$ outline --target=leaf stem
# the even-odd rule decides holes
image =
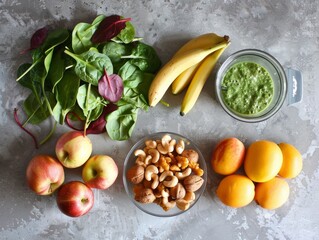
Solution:
[[[30,120],[40,108],[41,106],[40,104],[32,113],[25,121],[22,125],[24,128],[26,125],[26,123],[27,125]]]
[[[41,61],[42,61],[43,57],[44,56],[41,57],[34,62],[23,74],[19,76],[16,80],[17,81],[21,80],[29,71],[33,68]]]
[[[17,112],[19,110],[16,108],[14,108],[14,117],[15,121],[19,127],[29,135],[31,136],[34,142],[36,149],[38,149],[39,148],[37,140],[35,136],[21,124],[20,120],[19,120]]]
[[[41,145],[48,141],[52,135],[55,131],[57,124],[56,120],[55,122],[54,120],[54,124],[51,130],[47,136],[40,142],[40,146]]]

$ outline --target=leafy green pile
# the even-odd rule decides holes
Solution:
[[[26,123],[19,125],[23,128],[27,123],[38,124],[52,116],[56,123],[62,124],[66,122],[72,127],[70,122],[79,119],[83,122],[83,129],[85,133],[100,133],[106,131],[112,140],[125,140],[130,137],[135,126],[139,109],[147,111],[149,107],[147,97],[148,90],[155,73],[159,70],[161,63],[155,50],[135,36],[135,29],[131,22],[116,15],[108,16],[100,15],[91,23],[78,23],[72,31],[65,29],[58,29],[51,31],[38,30],[31,40],[30,52],[32,57],[32,63],[21,64],[17,72],[18,77],[17,81],[23,86],[31,90],[30,94],[23,103],[23,109],[27,117]],[[99,82],[102,78],[107,85],[102,90],[111,91],[114,87],[123,86],[120,92],[121,96],[118,101],[112,102],[99,93]],[[103,93],[108,96],[108,91]],[[109,94],[120,94],[118,92]]]

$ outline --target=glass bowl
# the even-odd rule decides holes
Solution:
[[[178,215],[183,213],[187,211],[193,207],[196,203],[204,191],[206,186],[207,178],[207,168],[205,160],[202,154],[196,145],[189,139],[181,135],[175,133],[169,132],[157,132],[144,137],[137,142],[131,149],[127,155],[124,163],[123,180],[124,185],[126,192],[131,200],[138,208],[144,212],[154,216],[161,217],[170,217]],[[128,180],[126,175],[128,170],[135,165],[136,157],[134,153],[136,149],[144,149],[145,145],[145,141],[150,140],[160,140],[166,134],[170,135],[172,139],[175,139],[177,143],[179,140],[183,140],[185,143],[185,149],[191,149],[195,150],[198,154],[199,158],[198,160],[199,166],[204,172],[202,176],[204,181],[200,188],[195,192],[195,200],[191,202],[190,207],[185,210],[181,210],[176,206],[166,211],[158,204],[154,203],[141,203],[135,200],[135,194],[133,190],[135,184]]]
[[[218,70],[216,78],[216,84],[215,89],[217,98],[223,109],[231,116],[238,120],[246,122],[258,122],[263,121],[269,118],[279,111],[283,104],[287,93],[287,78],[284,70],[282,66],[274,57],[267,53],[259,50],[253,49],[246,49],[237,52],[228,57]],[[244,114],[237,112],[229,107],[225,102],[222,92],[222,83],[225,76],[229,69],[234,65],[243,62],[249,62],[256,63],[262,66],[269,74],[273,81],[273,97],[271,101],[267,107],[263,110],[254,114]]]

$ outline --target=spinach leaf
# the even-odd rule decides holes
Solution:
[[[92,23],[93,24],[84,23],[80,23],[76,25],[72,32],[72,48],[74,52],[78,54],[86,51],[95,45],[91,42],[91,38],[101,22],[105,17],[104,15],[99,15],[101,16],[96,17]]]
[[[56,122],[60,123],[62,125],[64,122],[65,117],[64,114],[61,104],[57,101],[55,106],[53,107],[52,112],[53,118],[54,118]]]
[[[143,84],[143,87],[138,89],[138,91],[146,91],[148,92],[149,87],[154,76],[153,74],[143,72],[130,62],[126,62],[121,68],[119,71],[119,75],[122,77],[123,81],[125,87],[130,88],[135,88],[141,84]]]
[[[66,115],[72,108],[75,104],[77,99],[77,95],[80,83],[80,80],[75,73],[71,70],[67,70],[64,74],[64,75],[60,82],[57,84],[56,91],[55,95],[61,109],[61,115],[59,123],[63,124]]]
[[[52,57],[51,63],[47,78],[50,83],[52,87],[52,91],[54,92],[57,85],[61,80],[63,76],[66,66],[65,56],[62,49],[56,50]]]
[[[111,60],[114,63],[121,61],[121,57],[126,55],[129,54],[130,54],[131,50],[129,45],[126,45],[114,42],[108,42],[104,44],[102,51],[102,53],[106,54]]]
[[[24,102],[23,105],[23,109],[26,114],[28,117],[28,122],[32,124],[38,124],[48,118],[51,114],[49,110],[48,105],[43,101],[44,102],[39,102],[35,95],[31,93]],[[51,106],[55,106],[55,98],[53,94],[49,92],[46,92],[46,97],[48,100]]]
[[[113,74],[113,66],[111,61],[109,57],[106,55],[98,52],[96,48],[92,48],[88,51],[78,55],[73,53],[68,50],[65,50],[65,53],[72,57],[76,61],[76,65],[74,70],[80,79],[97,87],[99,79],[102,77],[105,69],[109,74]]]
[[[54,31],[50,33],[49,33],[44,42],[41,46],[33,50],[31,54],[32,54],[33,63],[32,64],[29,68],[25,70],[25,72],[20,74],[16,81],[19,81],[26,74],[37,65],[42,62],[45,57],[50,54],[53,49],[57,46],[63,43],[68,39],[69,35],[69,34],[68,30],[64,29],[58,29]]]
[[[97,88],[93,86],[90,86],[90,84],[83,84],[83,85],[79,87],[77,95],[77,102],[79,106],[83,111],[84,116],[88,116],[90,111],[95,110],[93,109],[100,107],[102,104],[102,110],[104,102],[103,99],[99,94]]]
[[[126,56],[122,56],[122,58],[129,58],[131,63],[136,66],[142,71],[151,73],[155,73],[160,67],[161,66],[161,62],[155,50],[150,46],[141,42],[137,42],[135,47],[132,49],[132,53],[130,55]]]
[[[125,28],[121,30],[121,32],[115,37],[119,39],[124,43],[127,44],[132,42],[134,40],[135,36],[135,29],[131,22],[126,22],[126,24]]]
[[[131,135],[135,126],[137,118],[138,109],[133,106],[134,105],[127,104],[126,105],[120,106],[119,105],[118,109],[109,114],[106,118],[107,124],[106,123],[106,128],[107,132],[111,139],[116,140],[126,140],[131,137]]]
[[[41,48],[35,48],[37,49],[33,49],[31,52],[31,56],[32,56],[33,63],[36,63],[37,61],[41,61],[45,54],[44,53]]]
[[[128,88],[130,89],[124,89],[124,95],[121,99],[117,104],[118,106],[122,106],[128,104],[135,106],[133,107],[144,109],[142,110],[147,111],[149,108],[148,102],[147,101],[143,94],[141,94],[135,89]]]
[[[131,76],[126,79],[125,78],[124,85],[125,87],[130,88],[135,88],[141,83],[144,81],[144,76],[143,72],[138,69],[136,69]]]
[[[120,75],[123,80],[124,81],[130,78],[134,73],[137,69],[137,67],[129,62],[126,62],[119,70],[118,74]]]
[[[27,88],[31,90],[34,95],[38,100],[39,103],[40,101],[40,97],[39,93],[41,92],[41,83],[38,78],[32,78],[30,72],[27,72],[18,82],[18,83]],[[28,69],[30,68],[31,64],[27,63],[20,65],[17,71],[17,75],[20,76]]]
[[[154,74],[148,73],[143,73],[143,80],[136,88],[137,91],[143,95],[145,99],[148,99],[148,92],[153,79],[154,79]],[[148,103],[148,100],[147,101]]]
[[[51,32],[49,33],[46,39],[41,47],[43,52],[47,55],[49,51],[50,51],[57,46],[65,42],[69,37],[69,31],[66,29],[58,29]]]

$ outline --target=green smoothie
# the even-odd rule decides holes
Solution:
[[[222,96],[226,105],[235,112],[246,115],[253,115],[257,114],[261,112],[268,107],[272,100],[274,95],[274,84],[272,79],[269,73],[265,68],[260,65],[256,63],[250,62],[242,62],[232,66],[226,73],[223,79],[221,84]]]

